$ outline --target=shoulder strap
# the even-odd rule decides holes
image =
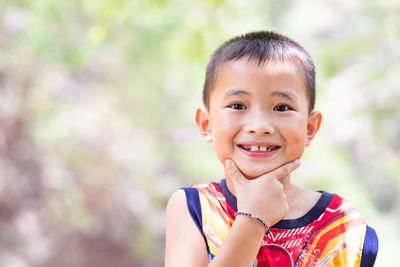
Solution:
[[[206,238],[203,232],[202,225],[202,214],[199,196],[198,190],[195,188],[189,187],[186,187],[182,188],[184,191],[186,196],[186,200],[189,212],[193,220],[203,237],[207,245],[207,243]]]
[[[362,255],[360,267],[369,267],[374,265],[376,258],[378,250],[378,239],[375,230],[367,225],[365,237],[364,244],[362,252]]]

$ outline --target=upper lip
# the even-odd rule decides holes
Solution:
[[[280,148],[279,146],[269,143],[265,143],[255,142],[257,143],[251,142],[253,143],[243,144],[239,144],[238,147],[247,151],[256,152],[261,152],[263,153],[272,151]]]
[[[279,147],[279,145],[271,143],[263,142],[257,142],[252,141],[248,142],[243,142],[237,143],[237,145],[242,146],[250,146],[267,147]]]

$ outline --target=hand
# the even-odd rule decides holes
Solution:
[[[258,215],[268,226],[272,226],[282,219],[286,215],[289,210],[289,207],[286,196],[283,189],[283,186],[280,180],[288,175],[300,165],[300,160],[295,160],[285,164],[272,171],[252,180],[246,179],[232,160],[229,159],[225,161],[225,174],[227,178],[231,180],[236,192],[238,211],[246,212]]]

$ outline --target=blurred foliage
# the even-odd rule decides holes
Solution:
[[[254,30],[274,30],[289,36],[303,45],[313,57],[317,68],[318,108],[323,112],[324,120],[322,130],[306,154],[295,181],[305,186],[339,193],[353,202],[377,231],[380,239],[380,252],[376,266],[395,266],[397,261],[394,257],[399,249],[400,175],[400,3],[394,0],[319,1],[303,0],[233,1],[215,0],[113,0],[59,0],[2,0],[0,7],[0,266],[122,266],[161,266],[163,261],[165,204],[171,193],[180,187],[192,183],[219,180],[223,174],[210,146],[203,143],[193,121],[194,109],[200,102],[205,65],[208,57],[218,45],[232,36]]]

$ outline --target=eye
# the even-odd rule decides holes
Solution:
[[[245,110],[246,108],[246,106],[240,103],[235,103],[230,105],[227,107],[233,109],[238,110]]]
[[[275,106],[273,110],[276,111],[281,112],[283,112],[288,111],[293,109],[288,106],[289,105],[282,104]]]

